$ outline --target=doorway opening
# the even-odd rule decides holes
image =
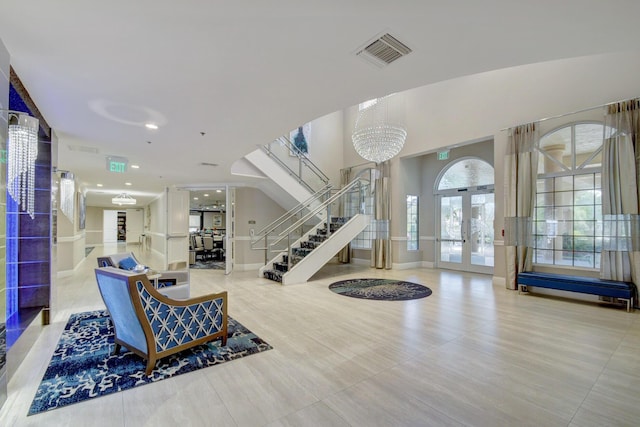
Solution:
[[[444,168],[436,182],[435,193],[438,201],[436,216],[438,217],[437,262],[438,267],[456,270],[492,274],[494,265],[494,230],[493,225],[495,214],[494,185],[494,169],[490,164],[480,158],[462,158]]]

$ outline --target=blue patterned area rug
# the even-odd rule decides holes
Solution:
[[[375,279],[368,278],[364,279],[355,279],[345,280],[333,283],[329,287],[330,290],[338,294],[356,298],[377,300],[394,301],[400,301],[418,299],[427,297],[433,293],[428,287],[416,283],[386,279]]]
[[[150,377],[145,375],[146,361],[123,348],[118,355],[114,355],[113,329],[106,310],[80,313],[72,314],[65,328],[29,410],[30,415],[154,382],[185,373],[219,364],[271,349],[272,347],[232,318],[228,317],[228,334],[227,345],[222,348],[220,339],[175,354],[159,360]]]

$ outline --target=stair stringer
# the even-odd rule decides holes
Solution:
[[[350,242],[370,224],[370,216],[363,214],[357,214],[333,233],[323,242],[308,255],[298,262],[287,272],[282,277],[282,284],[285,285],[304,283],[314,274],[328,262],[345,246]]]
[[[313,195],[306,187],[299,183],[297,177],[291,175],[291,173],[282,167],[260,148],[244,156],[247,161],[248,161],[276,184],[284,191],[289,194],[299,203],[305,202]]]

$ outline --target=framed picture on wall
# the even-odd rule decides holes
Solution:
[[[300,126],[296,129],[291,131],[289,137],[292,144],[300,151],[305,154],[309,154],[308,148],[310,132],[310,122]],[[296,156],[295,150],[290,150],[290,156]]]
[[[214,215],[213,218],[213,226],[216,227],[221,227],[222,225],[222,215]]]
[[[85,229],[86,213],[86,199],[84,194],[79,192],[78,195],[78,215],[79,215],[78,219],[79,229]]]

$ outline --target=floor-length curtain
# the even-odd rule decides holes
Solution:
[[[372,242],[371,258],[371,262],[370,266],[380,269],[391,269],[392,258],[391,253],[390,226],[390,162],[386,161],[376,166],[375,193],[375,219],[374,223],[376,228],[375,233],[375,238]]]
[[[510,133],[505,162],[505,248],[506,270],[506,288],[511,289],[517,289],[517,273],[532,269],[532,250],[529,246],[531,219],[534,212],[537,175],[537,163],[538,123],[531,123],[510,129]]]
[[[340,263],[351,263],[351,245],[349,242],[345,247],[338,252],[338,259]],[[350,183],[351,177],[351,168],[347,168],[345,169],[341,169],[340,173],[341,175],[341,188],[343,188]],[[348,208],[345,202],[341,202],[340,209],[340,216],[344,217],[348,216],[352,214],[351,212],[347,212]]]
[[[605,130],[603,146],[602,197],[602,211],[605,222],[609,220],[617,224],[612,228],[616,231],[611,237],[613,241],[625,238],[631,243],[622,251],[608,249],[621,249],[608,247],[604,242],[602,253],[601,278],[638,283],[640,252],[636,244],[630,245],[637,240],[638,201],[639,179],[638,169],[640,149],[640,98],[608,105],[605,117]]]

